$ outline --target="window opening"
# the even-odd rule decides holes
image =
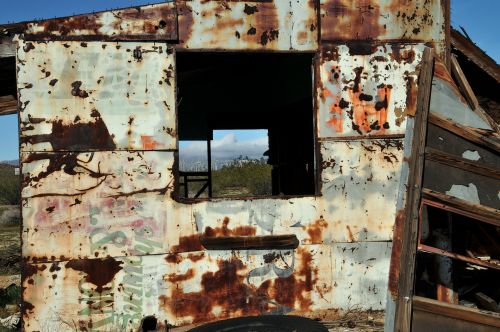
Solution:
[[[177,84],[177,101],[179,152],[178,195],[183,198],[238,197],[280,195],[313,195],[315,191],[315,148],[313,100],[312,54],[258,53],[224,53],[178,52],[176,56]]]

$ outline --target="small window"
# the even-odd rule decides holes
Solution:
[[[312,93],[312,54],[242,53],[180,53],[176,55],[177,60],[179,160],[178,187],[179,198],[244,197],[283,195],[313,195],[315,191],[314,119]]]

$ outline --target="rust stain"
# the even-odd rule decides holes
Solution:
[[[337,40],[364,39],[368,40],[375,39],[380,35],[384,28],[380,26],[378,22],[381,14],[379,5],[376,1],[366,0],[361,1],[341,0],[329,0],[322,3],[322,10],[323,14],[321,18],[321,36],[322,40]]]
[[[174,274],[168,274],[165,278],[167,281],[175,283],[188,280],[194,278],[195,274],[195,273],[194,269],[188,269],[188,271],[184,274],[178,274],[172,273]]]
[[[141,135],[141,143],[144,150],[155,150],[158,146],[160,143],[154,140],[152,136],[145,135]]]
[[[51,144],[53,150],[57,151],[66,150],[114,150],[116,146],[113,140],[113,136],[109,132],[107,127],[98,111],[94,109],[91,113],[92,121],[88,122],[79,121],[71,123],[66,123],[62,120],[55,120],[51,121],[51,134],[40,134],[20,137],[21,144],[35,144],[47,142]],[[29,124],[23,121],[22,125],[26,126]]]
[[[191,253],[189,254],[188,255],[188,260],[189,258],[192,262],[196,262],[204,258],[205,254],[204,253],[196,254]]]
[[[172,263],[176,264],[181,262],[182,261],[182,257],[180,255],[173,253],[175,254],[168,254],[165,259],[168,263]]]
[[[400,262],[402,243],[402,238],[404,227],[405,212],[404,209],[397,211],[394,228],[393,234],[392,245],[392,251],[390,263],[388,288],[392,298],[395,300],[398,295],[398,289],[400,269]]]
[[[227,216],[223,220],[223,225],[220,227],[213,228],[209,226],[205,228],[204,236],[209,237],[232,236],[254,236],[256,233],[256,228],[252,226],[238,226],[233,229],[229,229],[228,226],[230,220]]]
[[[314,243],[314,244],[323,242],[323,238],[322,236],[323,230],[327,228],[328,224],[325,220],[321,219],[320,219],[315,221],[315,223],[307,227],[307,233],[309,234],[310,240],[309,238],[310,243]]]
[[[118,261],[111,257],[103,259],[72,260],[71,260],[66,263],[66,268],[70,268],[74,270],[80,271],[86,274],[85,279],[86,281],[95,285],[96,287],[96,291],[101,292],[103,291],[105,285],[109,284],[113,280],[115,275],[121,270],[123,262]]]
[[[203,248],[201,244],[201,235],[199,234],[193,234],[195,235],[185,236],[181,236],[179,239],[179,245],[176,245],[172,247],[172,251],[175,253],[187,252],[192,251],[199,251],[203,250]]]
[[[351,229],[349,225],[346,225],[346,227],[348,234],[348,242],[354,242],[355,240]]]
[[[179,287],[175,287],[170,297],[160,295],[160,303],[176,317],[192,317],[194,323],[200,323],[218,319],[224,319],[229,317],[259,315],[270,310],[277,304],[291,308],[297,308],[302,311],[307,311],[312,304],[311,293],[317,280],[318,268],[312,266],[312,254],[299,248],[298,253],[301,257],[301,264],[298,271],[286,278],[277,278],[264,281],[257,287],[244,282],[246,278],[242,271],[246,268],[241,260],[234,257],[228,260],[219,260],[217,272],[206,272],[202,275],[201,284],[202,291],[186,293]],[[214,307],[223,308],[216,318],[213,311]],[[172,274],[172,280],[178,277]]]

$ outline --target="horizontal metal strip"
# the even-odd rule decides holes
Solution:
[[[255,249],[259,250],[284,249],[294,249],[298,247],[299,241],[295,235],[271,235],[267,236],[239,236],[209,237],[201,237],[201,244],[208,250],[236,250]]]

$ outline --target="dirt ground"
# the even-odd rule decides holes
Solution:
[[[20,231],[19,226],[2,226],[0,229],[0,318],[4,318],[13,314],[19,310],[19,306],[21,299],[20,272],[21,268],[20,263]],[[10,330],[0,327],[0,332]]]

